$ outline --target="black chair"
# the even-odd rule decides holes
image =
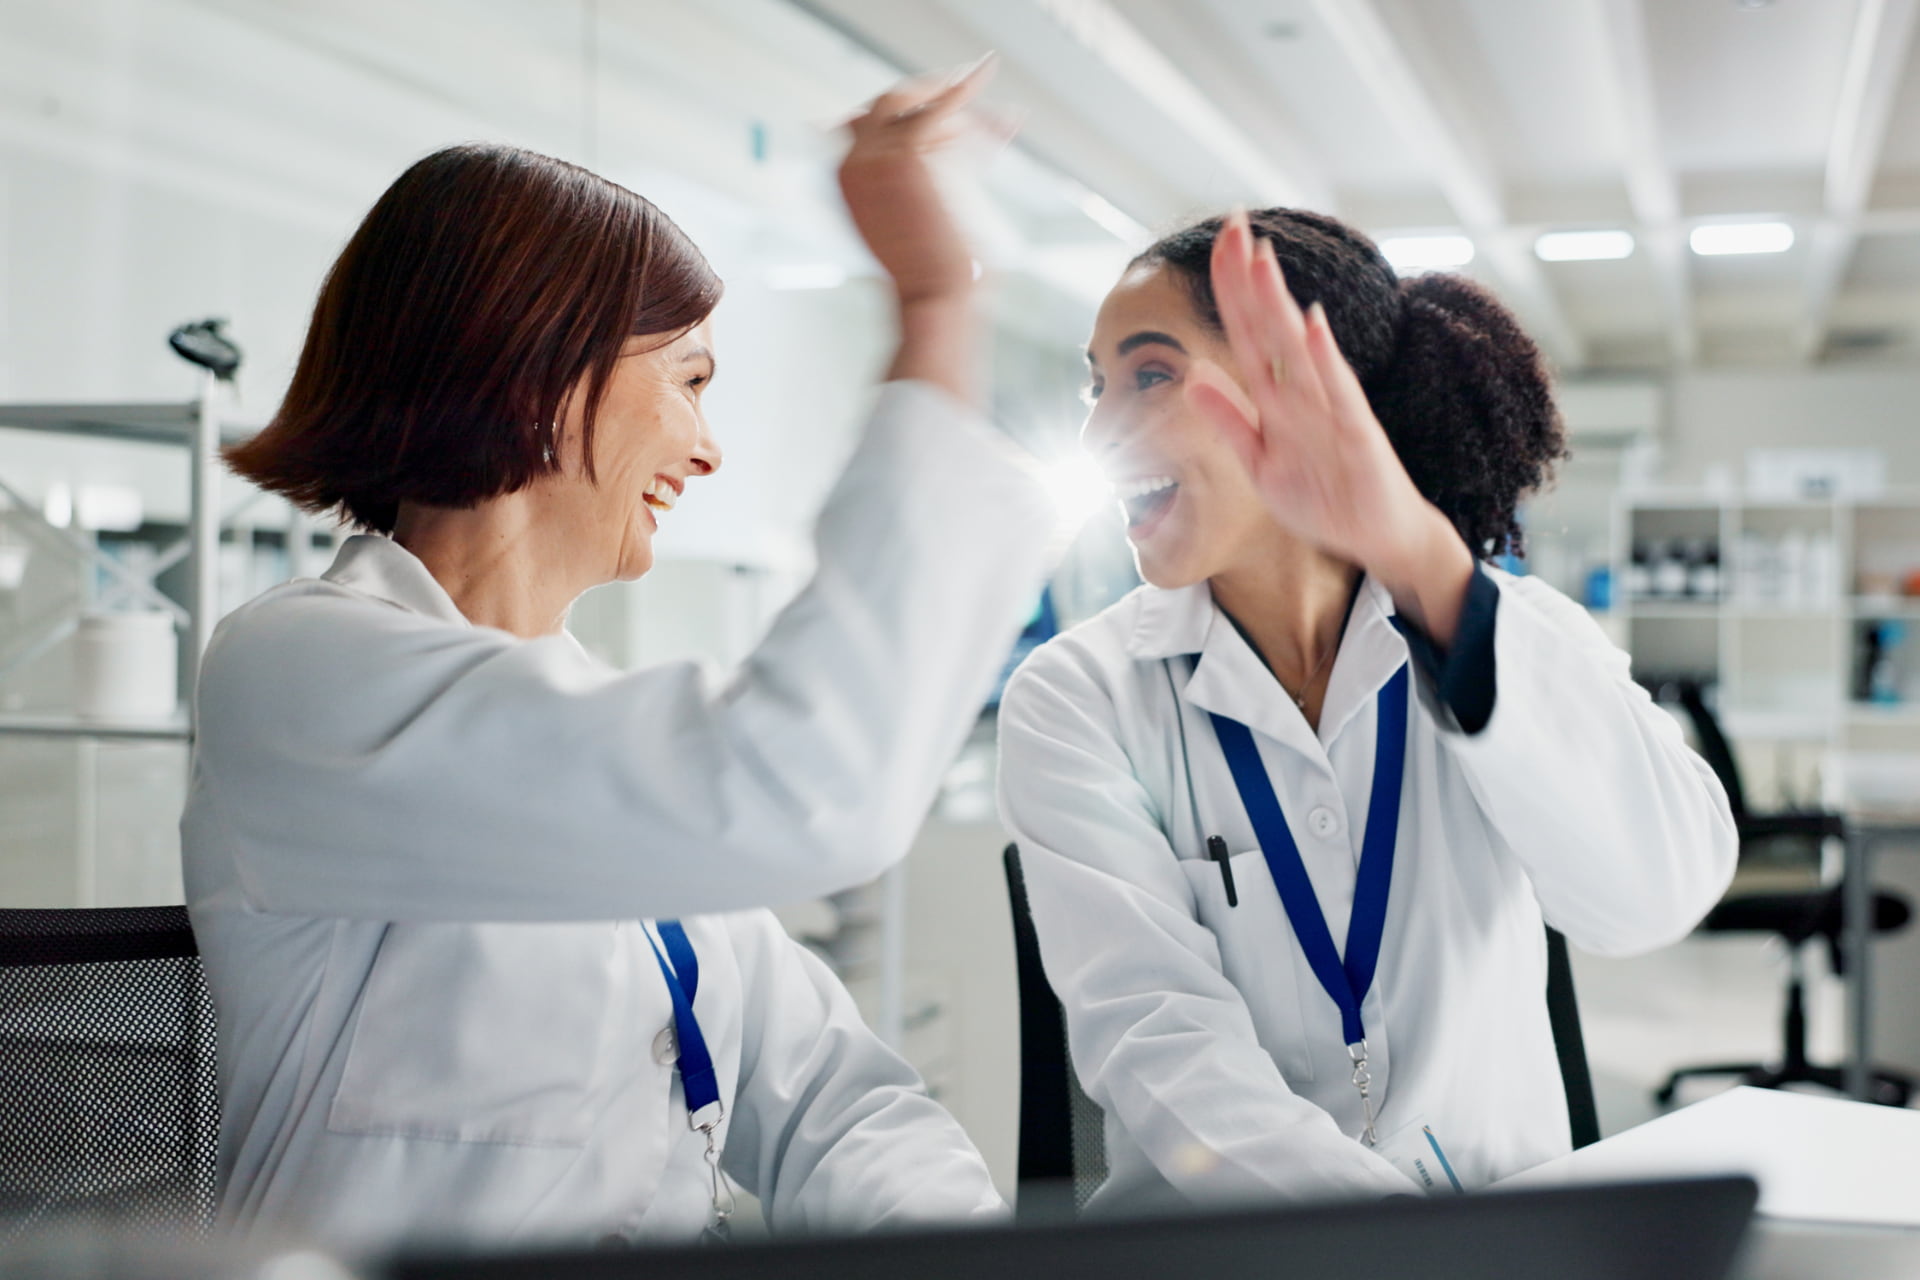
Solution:
[[[1080,1210],[1106,1177],[1103,1111],[1081,1090],[1071,1064],[1062,1008],[1044,972],[1017,845],[1009,844],[1002,855],[1014,926],[1021,1033],[1021,1090],[1017,1178],[1020,1186],[1019,1209],[1024,1216],[1051,1216],[1062,1216],[1069,1207],[1064,1193],[1070,1189],[1072,1211]],[[1546,932],[1548,950],[1547,1005],[1569,1111],[1572,1146],[1581,1148],[1599,1140],[1598,1116],[1565,937],[1550,928]]]
[[[1072,1067],[1067,1044],[1063,1011],[1043,969],[1017,845],[1010,843],[1002,854],[1014,929],[1020,1026],[1021,1077],[1017,1169],[1017,1211],[1023,1219],[1071,1216],[1079,1212],[1106,1178],[1103,1111],[1082,1090]]]
[[[214,1014],[184,907],[0,910],[0,1244],[41,1226],[76,1222],[197,1235],[212,1227],[216,1206],[216,1147],[219,1118]]]
[[[1724,786],[1738,834],[1740,860],[1733,887],[1698,927],[1705,933],[1756,932],[1773,934],[1783,939],[1789,959],[1780,1064],[1732,1063],[1686,1067],[1672,1073],[1653,1095],[1662,1107],[1671,1103],[1684,1079],[1732,1075],[1745,1085],[1772,1089],[1791,1084],[1812,1084],[1845,1092],[1845,1068],[1813,1064],[1807,1058],[1804,947],[1815,940],[1825,940],[1834,974],[1845,975],[1842,886],[1820,884],[1821,849],[1828,840],[1845,839],[1844,816],[1819,809],[1754,815],[1747,807],[1742,780],[1732,749],[1699,683],[1685,680],[1676,686],[1677,698],[1694,731],[1699,751]],[[1874,933],[1896,932],[1908,923],[1912,910],[1904,898],[1886,891],[1872,894]],[[1904,1108],[1915,1088],[1911,1077],[1878,1069],[1870,1074],[1871,1100]],[[1755,891],[1746,885],[1790,874],[1797,866],[1810,887],[1790,892]]]

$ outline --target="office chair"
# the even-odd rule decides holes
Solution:
[[[1038,1216],[1063,1216],[1068,1208],[1063,1192],[1070,1188],[1072,1211],[1078,1212],[1106,1178],[1103,1111],[1081,1090],[1071,1064],[1061,1006],[1043,970],[1017,845],[1009,843],[1002,856],[1014,926],[1021,1029],[1021,1092],[1018,1152],[1019,1211],[1022,1217],[1035,1216],[1029,1195],[1039,1193]],[[1565,937],[1550,928],[1546,932],[1548,950],[1547,1005],[1569,1111],[1571,1144],[1577,1149],[1599,1141],[1598,1115]]]
[[[1020,1027],[1021,1073],[1017,1175],[1020,1192],[1015,1209],[1022,1219],[1073,1217],[1079,1213],[1107,1177],[1103,1111],[1082,1090],[1071,1065],[1062,1009],[1043,969],[1017,845],[1010,843],[1002,854],[1014,929]]]
[[[1700,931],[1710,933],[1755,932],[1776,934],[1785,943],[1789,959],[1780,1064],[1773,1066],[1752,1062],[1691,1066],[1674,1071],[1653,1095],[1660,1106],[1670,1105],[1682,1080],[1727,1074],[1752,1087],[1776,1088],[1789,1084],[1815,1084],[1844,1093],[1845,1068],[1811,1064],[1806,1047],[1804,946],[1817,939],[1826,941],[1833,973],[1844,976],[1843,886],[1819,884],[1820,850],[1825,841],[1846,836],[1843,815],[1818,809],[1757,815],[1749,811],[1739,770],[1731,746],[1697,681],[1681,681],[1676,687],[1679,705],[1692,726],[1700,753],[1723,784],[1738,833],[1740,864],[1728,895],[1701,921]],[[1898,931],[1908,923],[1912,910],[1903,897],[1887,892],[1874,892],[1871,927],[1874,934]],[[1877,1069],[1870,1073],[1871,1101],[1904,1108],[1914,1091],[1911,1077]],[[1774,876],[1797,861],[1805,872],[1810,887],[1795,892],[1755,892],[1743,888],[1742,882]]]
[[[216,1148],[219,1114],[215,1069],[215,1018],[184,906],[99,909],[0,909],[0,1243],[50,1223],[88,1222],[198,1234],[212,1226],[216,1204]]]

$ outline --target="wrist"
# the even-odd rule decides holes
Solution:
[[[938,385],[963,402],[978,407],[983,401],[978,355],[977,319],[970,289],[962,294],[946,293],[898,300],[899,344],[888,373],[889,379],[914,379]]]
[[[971,316],[975,306],[975,287],[970,281],[960,285],[921,286],[910,289],[894,284],[896,308],[904,322],[910,318],[953,316],[957,314]]]
[[[1397,609],[1442,649],[1452,644],[1477,562],[1458,532],[1438,509],[1429,504],[1418,528],[1382,565],[1369,567],[1390,593]]]

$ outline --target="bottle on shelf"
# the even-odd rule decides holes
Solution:
[[[1687,560],[1687,596],[1704,601],[1718,601],[1721,592],[1720,548],[1716,540],[1700,539],[1694,542]]]
[[[1636,541],[1632,546],[1629,560],[1624,577],[1624,595],[1630,601],[1644,599],[1652,594],[1651,554],[1648,545],[1642,541]]]
[[[1688,570],[1681,543],[1676,540],[1655,545],[1651,560],[1652,594],[1660,599],[1681,599],[1687,594]]]
[[[1893,620],[1874,620],[1860,628],[1861,639],[1852,695],[1858,702],[1881,706],[1897,705],[1903,700],[1902,655],[1906,633],[1905,623]]]

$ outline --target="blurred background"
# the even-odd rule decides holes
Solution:
[[[195,486],[194,444],[268,419],[290,375],[319,280],[361,215],[401,168],[435,147],[476,138],[517,143],[587,165],[651,198],[689,231],[727,281],[710,415],[729,461],[667,524],[652,575],[583,598],[570,624],[586,645],[624,667],[682,656],[737,662],[808,573],[810,521],[850,447],[891,340],[886,291],[845,220],[832,179],[839,121],[894,80],[1001,51],[990,103],[1025,120],[1017,142],[962,157],[953,175],[991,287],[993,407],[1003,427],[1054,463],[1067,503],[1087,488],[1073,451],[1092,310],[1129,257],[1162,229],[1236,203],[1309,205],[1363,226],[1401,270],[1456,269],[1487,283],[1518,312],[1555,365],[1575,455],[1556,489],[1529,504],[1530,555],[1516,563],[1587,604],[1696,733],[1689,700],[1722,729],[1751,810],[1920,806],[1920,306],[1920,87],[1910,0],[322,0],[0,0],[0,905],[176,903],[187,728],[176,704],[194,629],[285,577],[321,572],[339,531],[228,480]],[[783,913],[849,980],[870,1018],[920,1066],[1012,1189],[1018,1046],[988,708],[906,866],[878,885]],[[1651,1090],[1683,1063],[1779,1057],[1786,945],[1763,933],[1714,933],[1632,962],[1575,957],[1605,1127],[1651,1115]],[[1029,642],[1095,613],[1136,584],[1117,518],[1102,511],[1037,609]],[[1920,1070],[1920,944],[1898,932],[1876,944],[1872,1025],[1882,1061]],[[1844,990],[1818,947],[1807,953],[1812,1048],[1836,1061],[1847,1043]],[[231,382],[212,383],[168,348],[177,325],[210,317],[245,354]],[[1920,894],[1915,847],[1887,844],[1875,881]],[[1832,884],[1839,865],[1831,847],[1757,872]],[[197,518],[219,570],[196,592],[185,550]]]

